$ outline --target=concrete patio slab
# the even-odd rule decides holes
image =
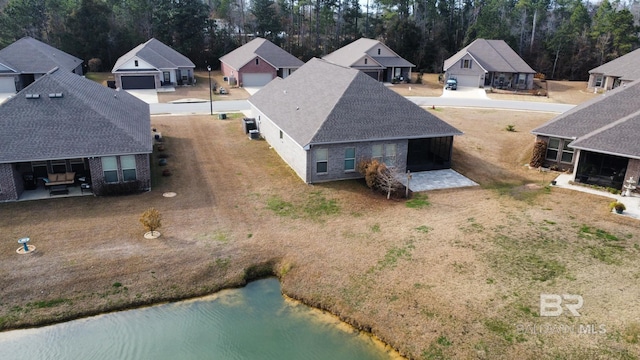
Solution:
[[[414,192],[442,189],[478,186],[478,184],[462,175],[451,169],[445,169],[443,170],[437,170],[421,172],[411,173],[411,179],[409,185],[410,190]],[[404,185],[406,186],[407,179],[405,174],[399,176],[398,180]]]

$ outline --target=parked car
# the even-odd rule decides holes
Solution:
[[[447,80],[445,89],[456,90],[457,90],[457,80],[455,79],[450,79],[448,80]]]

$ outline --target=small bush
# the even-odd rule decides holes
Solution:
[[[142,214],[139,220],[140,222],[147,231],[151,232],[155,231],[161,227],[161,214],[157,209],[153,208],[149,208]]]
[[[626,206],[623,203],[616,201],[612,202],[609,205],[610,210],[616,209],[616,212],[621,212],[625,210],[626,210]]]
[[[102,71],[102,63],[101,59],[97,58],[93,58],[88,61],[88,65],[87,63],[90,72],[98,72]]]
[[[505,130],[509,132],[513,132],[517,131],[515,129],[515,125],[510,124],[506,126]]]
[[[148,190],[149,186],[148,182],[139,180],[134,181],[130,181],[119,183],[108,183],[98,182],[97,186],[94,186],[94,193],[99,196],[113,196],[126,195],[138,193],[142,192],[146,188]]]

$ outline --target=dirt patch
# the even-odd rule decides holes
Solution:
[[[171,177],[162,177],[153,154],[153,191],[138,195],[100,198],[87,197],[0,204],[0,226],[4,241],[0,243],[0,327],[4,329],[60,321],[85,315],[212,293],[223,287],[239,286],[256,274],[275,273],[281,277],[285,294],[332,312],[353,325],[372,332],[410,358],[634,358],[640,349],[633,340],[640,317],[637,261],[640,254],[639,223],[611,215],[607,209],[608,199],[547,187],[550,175],[524,169],[534,138],[529,131],[553,115],[521,112],[446,108],[433,112],[466,133],[455,140],[453,167],[479,183],[482,187],[428,192],[429,207],[414,209],[369,192],[358,180],[306,186],[264,141],[249,140],[242,131],[241,116],[213,121],[210,116],[152,117],[152,124],[163,134]],[[580,317],[540,318],[538,314],[540,293],[582,295],[585,301]],[[156,207],[163,216],[162,237],[146,241],[138,218],[148,207]],[[29,256],[16,255],[17,239],[28,236],[39,251]],[[604,325],[607,333],[579,334],[578,324]],[[575,331],[566,334],[533,330],[545,326],[577,326]],[[515,124],[515,133],[504,130],[506,124]],[[176,192],[176,197],[163,197],[165,192]]]

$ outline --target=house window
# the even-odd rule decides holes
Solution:
[[[381,163],[383,163],[388,167],[394,167],[396,164],[396,144],[386,144],[384,145],[373,145],[372,150],[372,159],[374,159]]]
[[[380,55],[381,55],[381,50],[379,47],[377,50],[377,54]]]
[[[139,66],[138,60],[134,60],[134,66],[137,67]]]
[[[567,140],[565,140],[563,144],[561,159],[561,162],[568,163],[572,163],[573,161],[574,148],[570,148],[567,146],[571,143]]]
[[[384,158],[384,162],[387,167],[395,167],[396,163],[396,144],[386,144],[385,147]]]
[[[164,80],[162,80],[166,83],[169,83],[170,81],[170,72],[163,72],[163,76]]]
[[[461,67],[463,68],[470,69],[471,67],[471,61],[469,59],[466,59],[462,60],[462,62]]]
[[[365,66],[368,62],[368,60],[366,57],[364,60],[364,61]]]
[[[122,169],[123,181],[136,181],[136,163],[134,155],[128,155],[126,156],[121,156],[120,159],[121,167]]]
[[[321,174],[327,173],[328,171],[328,149],[316,149],[315,153],[316,159],[316,173]]]
[[[546,159],[549,160],[553,161],[557,161],[560,147],[560,139],[556,138],[550,138],[548,144],[547,143]]]
[[[376,160],[381,163],[383,162],[383,145],[379,144],[381,145],[373,145],[372,148],[372,160]]]
[[[344,168],[345,171],[354,171],[355,169],[355,148],[351,147],[345,149],[345,153]]]
[[[520,85],[524,85],[525,83],[526,78],[526,74],[518,74],[518,84]]]
[[[602,87],[603,77],[603,75],[596,75],[595,80],[595,87]]]
[[[117,160],[115,156],[108,157],[101,157],[104,179],[105,183],[113,183],[118,182],[117,164]]]
[[[255,64],[258,65],[259,65],[259,58],[256,58],[255,60]]]

